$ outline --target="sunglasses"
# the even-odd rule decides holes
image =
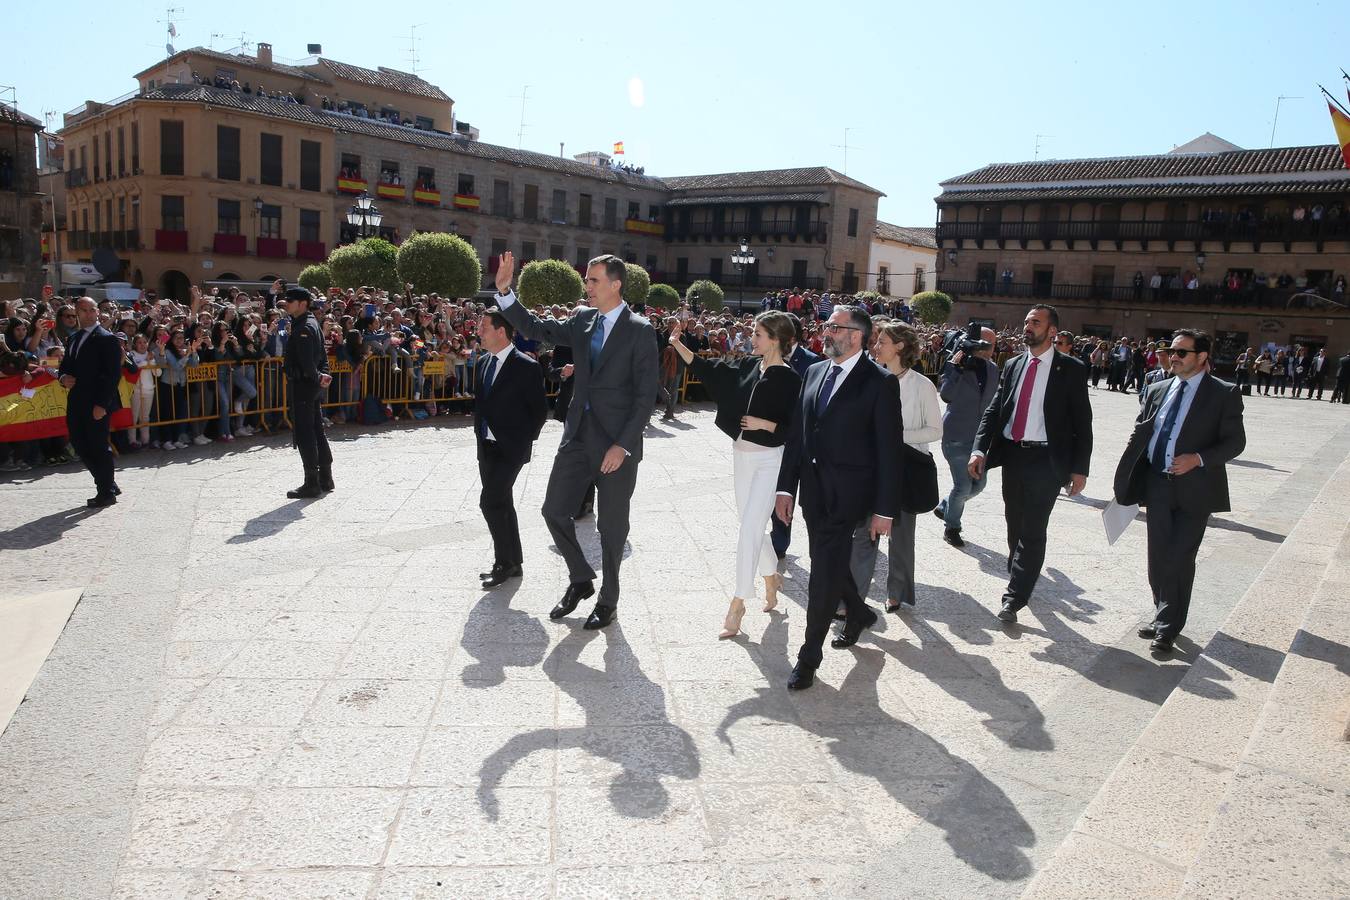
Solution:
[[[1171,355],[1180,357],[1184,359],[1186,355],[1202,352],[1200,351],[1189,349],[1179,349],[1172,349],[1165,351]]]
[[[822,330],[831,334],[836,333],[841,330],[846,330],[861,331],[861,327],[832,323],[828,323],[822,326]]]

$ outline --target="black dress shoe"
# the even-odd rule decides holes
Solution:
[[[482,585],[484,589],[496,587],[513,578],[521,577],[523,573],[522,566],[517,564],[510,566],[494,566],[494,570],[486,576],[482,576]]]
[[[321,497],[322,493],[317,480],[307,480],[301,487],[287,491],[286,495],[288,499],[309,499]]]
[[[801,690],[811,687],[814,682],[814,678],[815,668],[806,666],[799,663],[793,669],[787,684],[787,688],[792,691]]]
[[[114,483],[109,492],[115,496],[119,496],[123,493],[119,486]]]
[[[616,614],[616,607],[611,605],[597,603],[584,625],[584,630],[598,630],[604,628],[613,622]]]
[[[961,548],[966,546],[959,529],[948,528],[944,529],[943,540],[950,545],[954,547]]]
[[[331,470],[327,469],[321,469],[320,472],[319,482],[322,492],[327,493],[335,490],[335,485]]]
[[[1140,638],[1151,639],[1157,637],[1156,623],[1150,623],[1148,624],[1142,625],[1138,628],[1137,633]]]
[[[1163,654],[1167,654],[1172,652],[1174,648],[1174,638],[1166,635],[1157,635],[1150,644],[1150,650],[1155,653]]]
[[[558,620],[572,613],[582,599],[588,598],[594,595],[594,589],[592,581],[570,583],[562,598],[549,614],[550,619]]]
[[[116,496],[111,493],[100,492],[93,498],[87,500],[87,506],[91,508],[101,508],[113,505],[117,502]]]
[[[1005,602],[1000,610],[996,615],[999,620],[1005,623],[1017,623],[1017,612],[1009,602]]]
[[[831,641],[831,647],[835,649],[845,649],[856,644],[862,632],[876,624],[878,620],[877,614],[870,609],[866,609],[866,617],[855,623],[852,619],[848,620],[837,637]]]

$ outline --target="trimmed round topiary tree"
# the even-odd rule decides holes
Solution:
[[[925,291],[914,295],[910,304],[914,312],[924,324],[935,325],[945,323],[950,315],[953,303],[952,298],[945,293],[938,291]]]
[[[410,283],[418,293],[437,293],[445,296],[458,298],[474,296],[481,285],[482,267],[478,255],[471,245],[459,236],[446,233],[429,232],[412,234],[397,250],[397,272],[401,283]]]
[[[724,308],[725,293],[722,287],[710,280],[702,279],[692,283],[686,292],[685,299],[692,303],[693,294],[697,292],[699,296],[699,304],[706,310],[719,311]]]
[[[318,292],[322,294],[327,292],[333,285],[331,272],[326,264],[321,263],[307,266],[299,274],[297,280],[299,285],[309,290]]]
[[[530,262],[524,267],[519,276],[517,290],[520,300],[528,306],[561,305],[569,309],[574,308],[584,293],[584,285],[581,277],[573,267],[561,261],[549,259]]]
[[[392,243],[380,238],[367,238],[358,242],[335,249],[330,255],[327,263],[332,279],[333,286],[341,288],[357,288],[366,285],[397,294],[401,290],[397,270],[397,249]]]
[[[647,296],[647,305],[667,310],[672,310],[678,307],[680,300],[680,294],[675,288],[667,284],[657,283],[650,286]]]
[[[874,291],[862,291],[854,294],[855,301],[866,301],[869,305],[874,304],[882,299],[882,295]]]
[[[651,284],[650,277],[645,269],[634,263],[625,263],[626,272],[623,283],[622,295],[625,302],[631,307],[639,307],[646,302]]]

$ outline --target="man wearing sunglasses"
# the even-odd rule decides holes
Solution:
[[[1195,560],[1211,513],[1230,510],[1226,463],[1239,455],[1245,447],[1242,398],[1238,388],[1209,374],[1211,339],[1203,330],[1181,329],[1175,332],[1169,352],[1172,377],[1149,386],[1133,433],[1117,468],[1114,484],[1115,499],[1124,506],[1137,503],[1147,508],[1148,572],[1155,608],[1153,618],[1138,629],[1139,636],[1152,640],[1151,649],[1160,655],[1170,653],[1187,617],[1195,573]]]

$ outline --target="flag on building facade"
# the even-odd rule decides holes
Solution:
[[[614,142],[613,149],[613,155],[624,155],[624,141]]]
[[[1350,118],[1330,101],[1328,105],[1337,139],[1346,167],[1350,169]]]

